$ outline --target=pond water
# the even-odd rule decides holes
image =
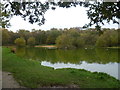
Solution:
[[[120,52],[120,49],[115,49],[97,48],[93,49],[89,48],[89,49],[84,48],[71,50],[65,50],[53,49],[37,48],[17,48],[16,51],[16,53],[18,56],[26,58],[30,60],[35,60],[39,61],[41,65],[46,66],[53,67],[54,69],[63,68],[70,68],[83,69],[94,72],[103,72],[108,74],[118,79],[120,79],[118,75],[119,75],[118,69],[120,65],[119,56],[118,57],[118,52]]]

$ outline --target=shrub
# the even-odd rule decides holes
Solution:
[[[26,45],[26,42],[24,38],[17,38],[14,42],[17,46],[22,47]]]

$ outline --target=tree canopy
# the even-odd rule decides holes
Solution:
[[[100,32],[101,24],[105,25],[104,24],[104,21],[107,21],[108,24],[111,20],[114,23],[118,23],[117,19],[120,19],[120,1],[118,2],[95,2],[97,1],[89,2],[75,2],[77,1],[69,2],[65,2],[61,1],[55,2],[43,2],[45,3],[39,2],[24,2],[24,0],[19,1],[21,2],[13,2],[15,1],[9,2],[4,2],[6,1],[0,3],[1,8],[0,12],[1,14],[0,18],[2,22],[1,21],[1,26],[4,28],[10,26],[9,20],[15,15],[18,16],[18,15],[25,19],[23,20],[28,20],[31,24],[36,23],[39,25],[41,25],[45,23],[45,19],[44,16],[45,12],[49,9],[55,10],[57,6],[60,7],[67,8],[71,8],[69,7],[74,6],[76,7],[78,5],[88,8],[87,13],[88,17],[90,20],[90,22],[84,26],[82,27],[87,27],[91,26],[95,24],[98,31],[99,30]]]
[[[35,38],[33,37],[29,37],[29,39],[27,41],[28,45],[33,46],[35,45]]]
[[[21,38],[14,39],[16,40],[14,42],[17,46],[22,47],[26,45],[26,43],[25,39],[21,37]]]
[[[59,48],[69,49],[73,48],[90,47],[96,47],[94,46],[101,47],[105,47],[120,46],[120,37],[117,36],[120,34],[120,29],[111,29],[103,28],[103,34],[99,36],[99,31],[93,28],[90,28],[85,30],[81,30],[77,28],[63,29],[58,29],[54,28],[52,29],[47,31],[41,30],[32,30],[31,32],[27,30],[21,30],[21,29],[16,32],[13,32],[6,29],[0,29],[1,32],[2,30],[2,45],[11,45],[24,46],[28,45],[28,46],[45,45],[55,45]]]

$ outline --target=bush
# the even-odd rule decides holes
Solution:
[[[14,41],[17,46],[22,47],[26,45],[26,42],[24,38],[18,38]]]
[[[109,30],[106,31],[102,34],[104,35],[101,35],[98,39],[96,43],[96,46],[103,47],[109,47],[114,46],[118,46],[118,42],[119,44],[118,39],[118,31],[113,30],[115,31],[111,30],[107,31]]]
[[[85,45],[85,41],[83,37],[79,37],[74,41],[76,42],[75,46],[79,48],[80,47],[84,47]]]
[[[65,49],[70,48],[74,48],[73,44],[74,38],[72,37],[68,34],[63,34],[59,36],[56,40],[56,44],[58,48],[67,48]]]
[[[95,44],[98,38],[98,34],[95,30],[94,32],[92,31],[80,31],[82,32],[75,30],[72,29],[67,31],[66,32],[57,38],[56,43],[59,48],[77,48],[89,46],[95,46]]]

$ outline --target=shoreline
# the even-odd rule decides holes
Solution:
[[[53,45],[37,45],[33,47],[45,47],[50,48],[48,47],[53,47],[57,48],[57,46]]]

